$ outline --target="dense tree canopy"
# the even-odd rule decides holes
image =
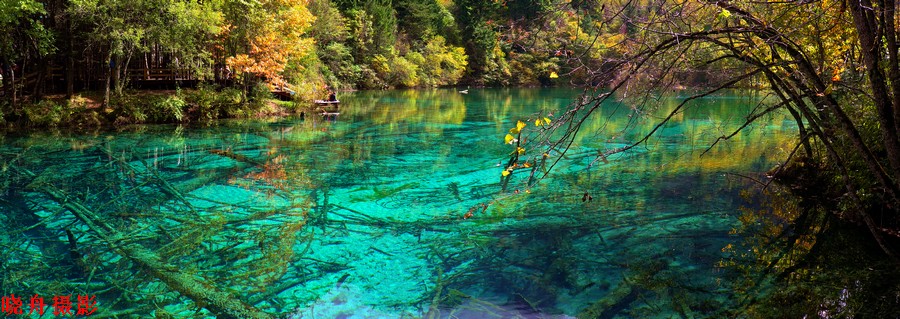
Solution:
[[[104,103],[110,103],[110,93],[121,97],[126,89],[190,86],[205,82],[240,88],[247,94],[256,83],[266,83],[273,88],[287,88],[309,94],[319,93],[324,86],[351,89],[469,85],[551,85],[550,74],[564,74],[563,79],[585,79],[585,73],[567,73],[564,64],[590,36],[587,32],[602,16],[600,9],[554,1],[499,2],[495,1],[381,0],[351,1],[322,0],[233,2],[229,1],[89,0],[52,1],[10,0],[0,4],[0,30],[9,35],[0,42],[0,61],[4,77],[3,100],[10,105],[21,99],[37,102],[47,93],[65,92],[69,96],[82,91],[104,91]],[[592,51],[588,56],[597,64],[607,51]],[[8,116],[19,117],[15,107],[3,110]]]

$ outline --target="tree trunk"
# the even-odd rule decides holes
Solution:
[[[15,69],[11,67],[10,70],[10,75],[11,97],[11,106],[12,106],[14,110],[17,106],[17,88],[15,74]]]
[[[106,64],[105,69],[106,67],[105,85],[104,92],[104,96],[102,105],[104,108],[109,107],[110,97],[111,83],[112,69],[110,64],[112,63],[112,50],[107,55]]]
[[[75,67],[75,48],[72,30],[72,24],[70,19],[67,23],[67,31],[66,35],[67,39],[67,43],[66,72],[65,78],[66,84],[66,98],[71,100],[74,95]]]
[[[848,2],[854,21],[859,40],[860,47],[875,105],[878,112],[880,128],[889,164],[893,173],[894,182],[900,180],[900,138],[896,129],[897,125],[895,121],[895,106],[891,97],[887,79],[882,68],[882,53],[884,49],[877,21],[878,16],[868,0],[855,1]],[[889,58],[888,64],[897,63],[896,52],[892,54],[893,61]],[[891,75],[900,77],[900,73],[896,70],[888,70]],[[900,91],[900,83],[893,83],[894,89]],[[894,11],[886,14],[893,18]],[[889,34],[894,30],[887,30]],[[893,42],[895,49],[897,44]],[[900,92],[894,92],[895,95]]]
[[[113,63],[113,81],[115,92],[117,96],[121,96],[123,93],[123,84],[121,79],[122,63],[122,56],[117,54]]]
[[[44,95],[45,87],[48,76],[51,72],[50,65],[47,61],[47,57],[41,57],[37,59],[38,65],[36,69],[38,70],[35,81],[32,93],[33,101],[38,101],[42,99]]]

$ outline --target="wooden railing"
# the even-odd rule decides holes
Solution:
[[[125,76],[131,80],[147,81],[160,80],[166,81],[181,80],[194,80],[196,79],[191,71],[187,69],[161,68],[150,69],[142,68],[144,69],[128,69]]]
[[[125,78],[134,81],[164,81],[187,80],[197,80],[193,73],[188,69],[164,68],[137,68],[139,69],[130,68],[126,70]],[[65,78],[65,72],[64,68],[54,67],[49,69],[49,78],[61,80]],[[103,80],[101,78],[97,80]]]

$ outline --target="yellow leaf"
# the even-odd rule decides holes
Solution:
[[[517,147],[517,151],[520,155],[525,153],[525,149],[522,147]]]
[[[523,167],[528,168],[532,166],[530,163],[531,162],[525,162],[523,165]]]
[[[522,121],[518,121],[516,127],[520,132],[526,125],[526,123]]]
[[[509,134],[507,134],[504,140],[505,144],[511,144],[512,140],[514,139],[513,135]]]
[[[725,9],[722,9],[720,16],[724,18],[727,18],[731,16],[731,12]]]
[[[507,170],[503,170],[505,171],[502,171],[501,175],[504,176],[504,177],[509,175],[511,173]]]
[[[542,120],[539,119],[535,120],[535,126],[541,126],[541,121]]]
[[[517,128],[513,128],[509,130],[509,133],[512,134],[518,134],[520,130]]]
[[[554,78],[558,78],[559,77],[557,73],[555,72],[551,72],[549,76],[549,78],[554,79]]]
[[[544,117],[544,119],[543,120],[545,125],[549,125],[551,122],[551,121],[548,117]]]

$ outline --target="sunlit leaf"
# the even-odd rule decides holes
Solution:
[[[511,144],[514,139],[514,136],[510,134],[508,134],[505,136],[504,143],[507,144]]]
[[[549,78],[554,79],[559,77],[557,73],[555,72],[551,72],[549,76]]]
[[[510,134],[517,134],[521,131],[517,128],[511,128],[509,131]]]
[[[727,18],[731,16],[731,12],[725,9],[722,9],[720,16],[724,18]]]
[[[517,147],[517,151],[520,155],[525,153],[525,149],[522,147]]]
[[[552,122],[551,121],[548,117],[543,117],[545,118],[539,118],[535,120],[535,126],[539,126],[548,125]]]
[[[504,177],[509,175],[510,173],[511,172],[507,170],[503,170],[505,171],[502,171],[501,175],[504,176]]]
[[[516,127],[520,132],[526,125],[526,123],[522,121],[518,121]]]

